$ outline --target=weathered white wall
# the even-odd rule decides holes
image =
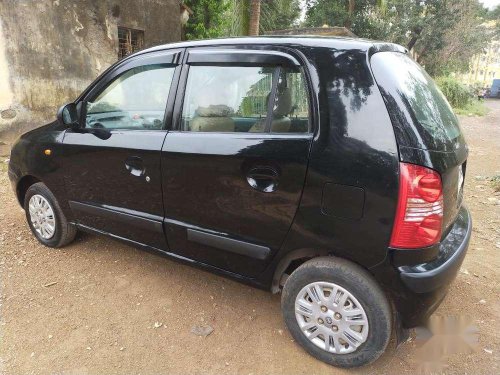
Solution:
[[[180,40],[181,34],[179,0],[0,0],[0,132],[8,130],[19,132],[42,125],[46,122],[53,119],[59,106],[76,98],[80,92],[104,70],[117,60],[118,42],[117,25],[145,30],[145,47]]]
[[[10,84],[9,77],[9,69],[8,64],[5,53],[6,47],[6,43],[3,35],[1,19],[0,22],[0,108],[10,108],[13,103],[13,95]],[[7,112],[1,117],[8,117]]]

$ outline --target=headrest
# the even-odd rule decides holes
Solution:
[[[282,91],[277,93],[277,105],[272,114],[276,117],[284,117],[289,115],[292,110],[292,100],[291,89],[289,88],[283,88]]]
[[[218,105],[210,105],[207,107],[198,107],[195,112],[195,116],[202,117],[228,117],[234,114],[234,112],[232,108],[226,105],[220,104]]]

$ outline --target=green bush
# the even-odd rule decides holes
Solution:
[[[483,101],[481,101],[475,98],[473,98],[465,107],[461,108],[454,108],[455,113],[459,115],[470,116],[482,116],[486,115],[489,111],[489,109],[485,106]]]
[[[436,82],[450,104],[454,108],[464,108],[468,106],[471,102],[473,97],[473,93],[469,89],[469,88],[458,81],[452,77],[440,77],[436,79]]]

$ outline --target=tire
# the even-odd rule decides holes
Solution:
[[[284,321],[293,337],[309,354],[322,361],[334,366],[346,368],[362,366],[375,361],[385,351],[392,333],[392,314],[390,304],[385,294],[371,275],[360,267],[346,260],[334,257],[323,257],[310,260],[298,267],[287,279],[283,289],[281,302]],[[328,336],[328,352],[326,348],[326,336]],[[310,283],[315,289],[307,289]],[[296,314],[296,306],[300,308]],[[314,327],[318,327],[318,332]]]
[[[73,241],[76,235],[77,231],[76,227],[68,222],[55,197],[45,184],[40,182],[34,184],[29,187],[25,195],[24,204],[25,215],[29,226],[32,232],[39,242],[46,246],[56,248],[64,246]],[[39,201],[41,204],[37,206],[41,212],[49,212],[43,220],[49,221],[53,217],[53,231],[45,229],[45,231],[35,228],[36,223],[33,220],[37,221],[39,216],[33,215],[36,218],[32,220],[32,214],[30,212],[30,199],[33,204],[32,211],[38,210],[33,208]],[[47,204],[51,211],[53,215],[47,210]]]

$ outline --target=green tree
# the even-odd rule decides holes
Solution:
[[[287,29],[298,25],[301,9],[300,0],[262,0],[261,5],[260,33],[264,34],[269,31]]]
[[[357,35],[369,38],[380,38],[381,35],[388,33],[389,26],[384,22],[383,16],[386,12],[387,0],[306,0],[306,16],[305,25],[312,27],[320,27],[324,25],[335,26],[343,26],[348,28]]]
[[[260,12],[259,33],[262,35],[269,31],[289,28],[295,25],[300,15],[300,0],[260,0]],[[232,36],[249,35],[251,8],[251,4],[250,0],[227,0],[229,4],[228,10],[226,11],[229,22],[227,28],[226,34]]]
[[[480,52],[492,37],[491,33],[482,25],[489,14],[477,0],[387,0],[383,1],[361,0],[356,0],[354,5],[349,0],[307,0],[306,24],[310,26],[320,26],[326,23],[332,26],[349,26],[356,35],[366,38],[391,41],[405,46],[413,52],[418,62],[424,65],[430,74],[437,75],[467,69],[469,62],[473,55]]]
[[[183,2],[192,9],[193,13],[185,26],[186,36],[187,39],[202,39],[220,37],[226,32],[228,23],[226,13],[230,6],[230,2],[226,0],[187,0]]]
[[[417,61],[423,65],[430,74],[434,76],[444,74],[453,71],[462,71],[467,69],[469,62],[473,55],[479,53],[487,44],[490,39],[490,35],[484,26],[483,7],[477,0],[413,0],[388,0],[388,13],[384,17],[385,22],[392,26],[388,29],[384,39],[404,45],[409,49],[413,51]]]
[[[500,38],[500,5],[498,5],[493,9],[485,12],[484,17],[488,20],[496,22],[495,29],[494,33],[495,31],[494,37],[496,38]]]

